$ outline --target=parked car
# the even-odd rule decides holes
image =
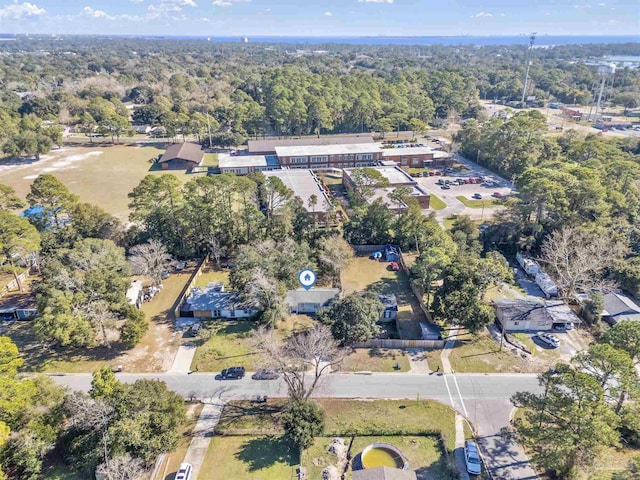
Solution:
[[[191,324],[190,330],[193,336],[196,336],[201,328],[201,324],[200,323],[196,323],[192,325]]]
[[[192,465],[188,463],[181,463],[175,477],[175,480],[191,480],[192,476]]]
[[[449,184],[443,184],[441,187],[441,189],[443,189],[447,190],[451,188]]]
[[[559,339],[555,336],[554,335],[543,332],[537,332],[535,336],[539,338],[542,342],[554,348],[558,347],[560,343]]]
[[[464,450],[465,454],[465,459],[467,471],[469,474],[476,475],[480,475],[482,470],[481,465],[478,448],[476,443],[472,441],[466,441]]]
[[[390,263],[389,268],[392,271],[400,271],[400,267],[398,263],[398,262],[394,262],[396,261]]]
[[[492,195],[493,197],[498,198],[502,198],[503,196],[503,194],[499,192],[494,192]]]
[[[279,378],[279,372],[273,369],[259,369],[253,376],[252,374],[252,379],[255,380],[273,380]]]
[[[168,278],[170,274],[169,274],[168,270],[162,270],[161,273],[161,279],[164,280]]]
[[[474,199],[482,199],[482,195],[478,193],[474,193],[472,197]]]
[[[438,179],[436,182],[437,185],[441,185],[445,182],[441,179]]]
[[[221,375],[221,379],[242,379],[245,375],[245,368],[241,366],[236,367],[232,367],[227,369],[222,370]]]

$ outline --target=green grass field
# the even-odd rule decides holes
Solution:
[[[409,361],[404,350],[398,349],[366,348],[359,348],[354,350],[351,354],[347,356],[338,369],[347,372],[371,371],[380,372],[408,372],[410,367]],[[398,369],[394,368],[397,363],[400,368]]]
[[[173,174],[184,182],[199,174],[188,175],[184,170],[150,170],[152,165],[148,160],[162,153],[164,149],[157,146],[137,146],[102,144],[84,144],[80,146],[67,146],[60,150],[55,150],[38,162],[0,169],[0,183],[12,186],[20,197],[25,198],[32,182],[39,174],[50,173],[55,176],[68,187],[70,191],[80,196],[81,201],[91,203],[99,206],[122,220],[127,220],[129,212],[128,206],[129,200],[127,196],[145,175],[151,173],[155,175]]]
[[[484,333],[476,336],[465,334],[458,335],[455,346],[451,351],[449,358],[452,368],[455,372],[464,373],[496,373],[519,372],[527,371],[525,361],[512,354],[505,346],[501,352],[499,345],[490,337],[488,333]]]
[[[257,369],[258,356],[251,348],[250,339],[254,324],[250,321],[214,321],[207,324],[200,334],[203,338],[203,343],[197,349],[190,368],[195,371],[211,371],[218,372],[225,368],[237,365],[243,365],[249,372]]]
[[[470,208],[476,208],[491,207],[502,204],[502,203],[499,199],[491,198],[476,200],[478,199],[470,199],[467,197],[461,195],[456,197],[457,201],[458,200],[466,206]]]
[[[440,210],[444,209],[447,205],[444,201],[432,193],[430,195],[430,202],[429,204],[432,209],[436,210]]]
[[[419,478],[442,480],[452,479],[442,453],[439,437],[443,439],[442,445],[449,451],[453,451],[455,440],[454,411],[438,402],[417,400],[391,401],[387,400],[367,401],[332,399],[317,399],[326,415],[324,435],[316,439],[315,444],[302,454],[302,462],[309,472],[308,479],[319,479],[323,468],[334,463],[334,456],[326,451],[332,437],[343,437],[348,446],[351,434],[356,436],[350,453],[355,458],[366,445],[376,442],[386,442],[397,446],[407,458],[411,469],[417,472]],[[216,480],[224,478],[276,480],[289,477],[298,465],[297,456],[282,439],[282,431],[278,420],[286,400],[276,399],[263,404],[257,404],[247,401],[231,401],[226,404],[205,461],[201,478]]]

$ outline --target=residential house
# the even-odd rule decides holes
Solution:
[[[38,313],[35,302],[34,296],[29,293],[12,293],[0,297],[0,320],[31,320],[36,317]]]
[[[291,313],[299,314],[303,313],[310,314],[316,314],[321,308],[328,307],[339,296],[340,290],[336,288],[313,288],[308,290],[301,288],[294,290],[289,290],[285,300],[289,307]]]
[[[389,322],[394,320],[397,318],[398,308],[398,303],[395,294],[391,293],[389,294],[378,294],[378,297],[384,307],[384,310],[381,317],[380,322]]]
[[[252,317],[258,314],[258,310],[242,301],[238,292],[225,292],[222,284],[218,282],[212,282],[204,288],[195,287],[191,291],[184,303],[180,308],[180,316],[205,319],[210,318],[239,319]]]
[[[202,163],[204,157],[204,153],[199,145],[185,142],[185,143],[174,144],[170,146],[158,161],[161,165],[163,170],[170,169],[183,169],[190,170]]]
[[[610,292],[605,294],[604,295],[604,309],[601,315],[602,319],[611,325],[613,325],[623,320],[627,320],[640,321],[640,307],[628,296],[621,292]]]
[[[574,324],[579,324],[580,320],[567,305],[560,301],[542,301],[526,299],[499,299],[494,302],[497,320],[506,332],[515,331],[543,331],[550,330],[556,326],[565,326],[569,323]]]

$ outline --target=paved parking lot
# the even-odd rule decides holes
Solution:
[[[471,200],[476,193],[481,195],[482,199],[491,199],[494,192],[498,192],[502,195],[507,195],[512,192],[511,183],[478,165],[456,154],[455,158],[456,162],[464,164],[468,169],[463,171],[453,170],[442,176],[420,177],[415,179],[428,190],[446,203],[447,207],[436,212],[436,217],[441,220],[453,214],[462,215],[468,215],[474,219],[491,218],[495,212],[502,208],[494,206],[482,208],[480,207],[474,208],[466,206],[455,197],[464,196]],[[441,179],[453,181],[459,178],[472,178],[481,177],[495,182],[498,186],[491,187],[481,184],[451,185],[450,189],[443,189],[436,182]]]

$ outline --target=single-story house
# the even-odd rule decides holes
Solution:
[[[395,294],[391,293],[392,294],[378,294],[378,298],[384,306],[384,311],[380,320],[380,322],[388,322],[396,319],[398,310],[398,303]]]
[[[7,294],[0,298],[0,320],[31,320],[37,316],[38,312],[35,303],[35,299],[30,293],[15,293],[11,294]]]
[[[133,125],[133,127],[132,127],[136,133],[141,134],[147,134],[151,132],[152,128],[150,125]]]
[[[126,293],[126,297],[129,304],[134,306],[139,309],[142,303],[143,293],[143,284],[141,280],[132,281],[130,286]]]
[[[258,314],[258,310],[242,301],[238,292],[226,292],[219,282],[212,282],[204,288],[195,287],[191,291],[184,303],[180,308],[180,317],[208,318],[222,318],[229,319],[248,318]]]
[[[336,288],[313,288],[309,290],[301,288],[294,290],[289,290],[285,300],[289,307],[291,313],[299,314],[304,313],[313,314],[317,313],[320,309],[328,306],[338,297],[340,290]]]
[[[604,309],[601,315],[603,320],[612,325],[617,323],[622,320],[627,320],[640,321],[640,307],[628,296],[621,292],[610,292],[605,294],[604,295]]]
[[[174,144],[169,147],[158,161],[164,170],[169,169],[185,169],[190,170],[202,163],[204,157],[204,153],[199,145],[185,142],[185,143]]]
[[[560,324],[579,324],[580,320],[575,314],[567,305],[560,301],[541,301],[525,299],[499,299],[494,302],[496,314],[496,318],[505,331],[544,331],[549,330]]]
[[[355,480],[418,480],[415,472],[411,470],[406,470],[383,466],[385,467],[380,467],[356,470],[352,471],[352,479]]]

